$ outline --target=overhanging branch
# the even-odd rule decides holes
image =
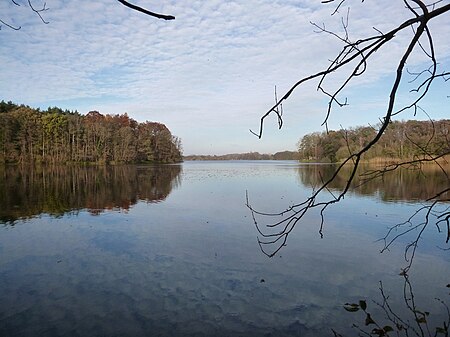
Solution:
[[[420,109],[418,104],[428,93],[432,82],[437,78],[447,79],[448,71],[438,72],[438,61],[435,56],[435,48],[428,24],[432,19],[450,11],[450,3],[437,8],[438,1],[432,6],[425,5],[423,1],[417,0],[411,0],[414,6],[405,6],[411,13],[413,17],[401,23],[397,27],[386,33],[376,30],[378,34],[352,42],[347,31],[348,24],[347,20],[341,19],[345,35],[341,36],[318,25],[312,24],[321,31],[330,34],[338,38],[345,45],[327,68],[321,71],[303,78],[296,82],[280,99],[276,99],[275,103],[261,118],[258,132],[250,131],[258,137],[262,137],[265,119],[274,112],[279,120],[283,117],[278,112],[282,105],[298,87],[307,82],[318,80],[317,89],[329,98],[325,121],[325,126],[331,113],[333,105],[344,106],[348,101],[342,102],[337,97],[349,84],[351,80],[364,74],[369,60],[379,50],[386,47],[391,40],[401,31],[408,28],[412,28],[413,34],[404,48],[404,52],[399,58],[390,92],[387,98],[387,107],[378,129],[366,144],[353,151],[348,146],[348,157],[342,160],[331,177],[321,182],[317,189],[313,190],[311,196],[303,201],[292,205],[280,212],[270,214],[258,211],[251,206],[247,194],[247,206],[250,210],[259,235],[258,242],[261,249],[267,256],[272,257],[286,244],[289,235],[303,217],[311,210],[316,209],[320,211],[320,227],[319,232],[322,236],[324,221],[324,212],[327,208],[343,199],[347,193],[358,175],[357,171],[363,157],[371,149],[380,141],[389,127],[393,117],[401,112],[411,108]],[[406,72],[405,67],[415,49],[420,49],[432,65],[428,69],[415,75],[415,80],[425,72],[429,74],[418,86],[417,91],[419,95],[413,102],[402,107],[396,108],[400,85]],[[416,159],[393,165],[387,165],[385,169],[369,172],[361,177],[363,182],[403,166],[426,162],[434,162],[439,164],[437,160],[449,154],[449,150],[443,147],[438,154],[428,150],[429,140],[425,145],[415,144],[423,154],[423,158]],[[435,213],[436,207],[442,201],[436,196],[430,196],[429,202],[433,204],[425,206],[425,220],[414,228],[420,229],[418,236],[406,249],[405,255],[410,251],[408,268],[410,267],[421,235],[430,221],[429,217]],[[329,77],[337,71],[342,71],[345,65],[352,65],[351,73],[345,77],[334,92],[329,92],[323,87],[325,78]],[[329,186],[334,182],[345,167],[349,167],[350,171],[340,193],[323,200],[320,196],[330,191]],[[274,222],[264,225],[258,224],[257,217],[274,217],[281,217]],[[440,213],[443,222],[449,227],[450,212],[445,211]],[[423,45],[420,38],[425,38],[428,43]],[[345,0],[341,0],[337,8],[341,7]],[[323,0],[324,4],[335,0]],[[389,247],[390,243],[386,242],[385,248]],[[279,129],[283,122],[279,121]],[[435,137],[434,131],[430,136]]]
[[[151,16],[161,19],[168,20],[174,20],[175,18],[174,16],[170,15],[159,14],[148,10],[130,3],[124,0],[116,0],[118,1],[125,6],[137,11],[145,14]]]

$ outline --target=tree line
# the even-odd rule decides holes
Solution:
[[[81,115],[78,111],[63,110],[56,107],[51,107],[44,111],[2,100],[0,104],[0,163],[100,163],[98,164],[147,162],[170,163],[182,161],[182,151],[181,140],[177,137],[172,135],[169,129],[161,123],[147,121],[142,123],[135,121],[126,114],[104,115],[96,111],[91,111],[85,115]]]
[[[299,160],[297,151],[282,151],[274,154],[262,154],[258,152],[238,153],[229,154],[221,155],[194,155],[184,156],[184,160],[194,161],[197,160]]]
[[[419,157],[430,156],[437,156],[449,152],[450,146],[449,132],[450,130],[450,120],[426,121],[408,120],[410,121],[392,121],[389,128],[385,130],[382,138],[367,152],[363,155],[363,159],[370,160],[414,159]],[[368,144],[374,137],[378,131],[376,127],[361,127],[344,130],[311,133],[304,136],[299,140],[298,145],[299,156],[301,161],[335,162],[344,160]]]

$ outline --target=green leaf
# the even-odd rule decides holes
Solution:
[[[372,319],[370,314],[368,312],[365,320],[365,325],[367,326],[371,324],[376,324],[376,322]]]
[[[388,326],[384,326],[383,329],[385,332],[395,331],[394,330],[391,326],[386,325]]]
[[[345,310],[349,312],[357,312],[359,309],[360,308],[352,307],[344,307]]]
[[[360,305],[361,309],[365,311],[367,307],[367,305],[365,300],[360,300],[359,303],[359,307]]]
[[[420,324],[425,323],[427,322],[425,316],[418,318],[415,320]]]
[[[359,305],[355,303],[349,304],[351,303],[347,303],[344,305],[344,309],[347,311],[352,312],[357,312],[359,309]]]

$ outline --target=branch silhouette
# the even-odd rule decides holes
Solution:
[[[439,1],[429,4],[419,0],[404,0],[406,9],[412,16],[387,33],[383,33],[375,28],[376,34],[356,41],[351,41],[348,32],[348,13],[340,20],[345,34],[341,36],[321,25],[311,22],[318,32],[331,35],[343,43],[343,47],[328,67],[323,70],[300,79],[279,99],[276,98],[275,104],[261,117],[258,131],[249,130],[260,139],[262,137],[266,118],[274,113],[278,120],[278,125],[281,130],[283,117],[280,112],[283,103],[306,82],[318,81],[317,89],[329,98],[323,124],[328,132],[328,120],[335,106],[342,107],[348,104],[347,99],[340,101],[339,96],[356,77],[363,76],[372,57],[379,50],[386,49],[400,32],[411,29],[413,33],[404,48],[403,53],[398,61],[384,114],[374,135],[366,144],[352,151],[348,145],[349,156],[338,164],[334,173],[329,178],[322,180],[321,185],[313,191],[310,197],[300,203],[294,204],[279,212],[267,213],[256,210],[251,204],[248,191],[246,195],[246,204],[251,212],[258,234],[258,243],[262,252],[269,257],[276,255],[286,244],[289,235],[305,215],[314,209],[319,210],[320,216],[319,234],[323,237],[324,221],[324,214],[328,207],[341,201],[352,187],[359,176],[358,170],[364,155],[372,149],[382,138],[389,127],[393,117],[409,109],[414,109],[414,113],[421,108],[419,104],[429,92],[432,83],[440,78],[447,82],[449,71],[439,71],[435,51],[434,42],[429,26],[430,21],[449,12],[450,4],[443,4]],[[424,206],[426,211],[425,218],[415,229],[420,229],[417,238],[406,247],[405,257],[409,251],[408,268],[410,267],[421,235],[429,223],[432,215],[437,216],[442,224],[448,224],[450,217],[449,210],[437,211],[437,207],[445,201],[440,193],[429,198],[429,205]],[[360,184],[400,167],[438,161],[450,153],[450,147],[442,148],[438,155],[427,149],[429,143],[424,146],[416,144],[422,154],[420,157],[386,166],[382,169],[362,174]],[[396,108],[400,85],[404,79],[405,74],[413,77],[413,82],[420,81],[412,91],[417,93],[417,97],[411,102]],[[430,63],[424,71],[411,74],[405,67],[416,49],[424,54]],[[339,83],[337,90],[329,91],[324,87],[324,81],[335,73],[343,71],[344,66],[352,66],[350,74]],[[350,166],[350,171],[340,193],[331,193],[329,187],[342,171]],[[277,221],[266,224],[260,223],[262,218],[278,217]],[[340,0],[332,15],[337,14],[347,0]],[[393,241],[386,241],[384,249],[388,248]],[[335,0],[326,0],[322,3],[331,3]],[[425,45],[420,39],[427,41]],[[405,234],[412,230],[408,229]]]
[[[116,0],[118,1],[122,4],[132,9],[145,14],[151,16],[161,19],[168,20],[174,20],[175,18],[174,16],[170,15],[159,14],[148,10],[130,3],[128,1],[122,0]]]
[[[135,11],[137,11],[146,15],[165,20],[173,20],[176,18],[172,15],[168,15],[157,13],[136,5],[129,2],[125,0],[116,0],[123,5]],[[35,6],[32,0],[27,0],[28,6],[31,10],[31,11],[35,13],[44,24],[49,24],[49,21],[45,20],[42,13],[49,10],[45,1],[40,9]],[[15,30],[20,30],[22,26],[16,26],[1,19],[0,20],[0,31],[3,25],[10,29]],[[10,0],[12,4],[18,7],[21,7],[21,4],[15,0]]]

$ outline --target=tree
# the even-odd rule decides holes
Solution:
[[[7,107],[0,115],[0,163],[15,163],[28,164],[43,163],[47,164],[76,163],[84,163],[89,162],[98,164],[148,162],[173,163],[182,161],[182,147],[180,139],[172,135],[169,129],[162,123],[151,122],[139,123],[131,118],[127,114],[117,115],[104,115],[96,111],[91,111],[86,115],[81,115],[76,111],[63,110],[55,107],[42,111],[23,105],[19,106],[8,102],[0,101],[0,108]]]
[[[139,160],[152,162],[153,161],[166,163],[173,162],[178,162],[182,161],[181,141],[176,137],[172,136],[168,128],[163,124],[155,122],[146,122],[140,124],[138,128],[138,142],[137,140],[138,147],[137,151]]]
[[[450,154],[448,138],[443,139],[442,151],[436,155],[429,149],[430,139],[435,137],[435,130],[428,132],[424,142],[414,141],[416,154],[413,159],[385,165],[380,169],[359,173],[360,164],[363,156],[368,153],[379,143],[385,141],[393,123],[393,118],[409,110],[416,112],[420,110],[426,112],[420,105],[426,95],[430,92],[432,83],[440,79],[448,82],[450,72],[441,69],[436,53],[431,22],[437,18],[447,15],[450,11],[450,4],[442,1],[429,2],[418,0],[404,0],[405,8],[410,18],[398,23],[396,27],[385,33],[375,28],[375,34],[352,42],[348,29],[348,14],[341,19],[343,31],[342,35],[327,29],[324,25],[312,24],[320,33],[328,34],[338,39],[342,44],[342,48],[325,69],[300,79],[261,117],[258,132],[250,131],[258,137],[262,137],[266,118],[274,113],[278,120],[279,129],[283,124],[283,103],[306,82],[318,81],[317,89],[329,98],[323,124],[328,132],[328,119],[334,108],[348,105],[347,100],[340,98],[353,80],[364,75],[376,52],[387,49],[393,42],[402,43],[396,36],[408,30],[412,30],[411,36],[402,46],[403,52],[398,61],[394,72],[386,109],[379,125],[369,137],[368,141],[362,140],[360,146],[352,150],[350,146],[348,156],[337,166],[333,175],[322,183],[307,199],[289,207],[276,214],[268,214],[255,210],[250,204],[247,195],[247,205],[251,211],[259,234],[258,240],[261,250],[271,258],[286,244],[289,235],[307,213],[314,209],[320,210],[321,219],[319,233],[323,236],[324,213],[329,207],[341,201],[355,183],[360,184],[384,175],[389,172],[404,167],[414,167],[420,169],[424,163],[431,162],[441,165],[439,161],[446,155]],[[440,226],[444,226],[447,244],[450,239],[450,212],[447,207],[440,208],[443,201],[449,201],[450,191],[450,179],[446,174],[447,184],[438,193],[429,196],[426,204],[403,223],[393,226],[385,238],[385,250],[399,237],[410,233],[412,228],[417,230],[416,236],[406,248],[405,256],[408,262],[406,272],[411,265],[418,242],[423,232],[433,220],[440,230]],[[350,171],[343,188],[337,195],[331,193],[328,188],[344,169],[350,167]],[[405,76],[412,84],[411,92],[415,94],[411,101],[399,107],[401,103],[398,99],[401,85],[405,85]],[[418,54],[427,59],[427,65],[420,71],[411,71],[406,68],[407,63]],[[275,216],[283,218],[264,227],[257,220],[258,216],[265,217]],[[345,75],[343,79],[338,80],[337,89],[328,90],[324,80],[334,79],[337,75]],[[332,15],[338,14],[348,0],[340,0],[334,8]],[[324,4],[337,3],[333,0],[323,0]],[[300,143],[302,149],[307,147]],[[445,169],[441,167],[445,175]]]
[[[405,160],[412,160],[421,155],[421,151],[426,148],[429,155],[435,156],[445,153],[449,150],[449,144],[448,133],[450,130],[450,120],[443,119],[438,121],[393,121],[388,128],[380,141],[372,147],[370,151],[366,152],[363,157],[365,161],[378,162],[383,162],[396,160],[400,159]],[[327,161],[332,162],[345,160],[348,155],[369,143],[375,133],[375,129],[370,127],[354,127],[349,130],[342,130],[308,134],[302,137],[298,143],[298,148],[300,160],[309,161],[314,160],[318,162]],[[317,138],[316,142],[313,138]]]
[[[175,18],[174,16],[157,13],[136,5],[124,0],[116,0],[121,4],[133,10],[159,19],[168,20],[174,20]],[[37,8],[36,1],[30,0],[22,0],[22,2],[28,5],[29,10],[39,17],[39,19],[45,24],[50,23],[44,19],[43,13],[49,10],[45,2]],[[15,26],[1,19],[0,20],[0,31],[2,26],[3,25],[14,30],[20,30],[22,26]],[[11,4],[15,6],[20,7],[23,5],[20,0],[10,0]]]

